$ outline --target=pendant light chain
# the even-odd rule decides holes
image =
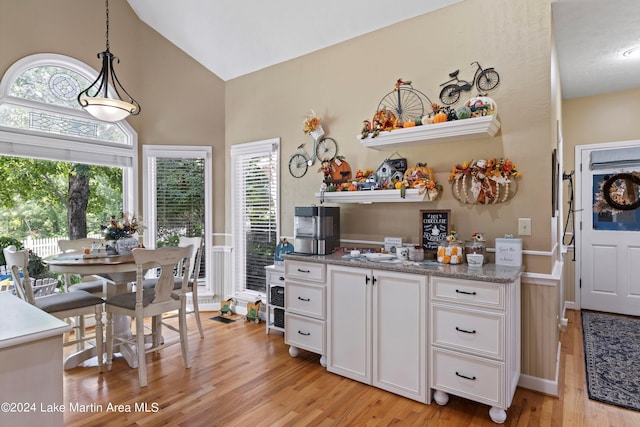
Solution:
[[[110,47],[109,38],[109,1],[105,0],[106,14],[106,35],[105,33],[106,39],[106,51],[109,51]]]
[[[109,1],[105,0],[106,20],[106,51],[98,53],[98,58],[102,59],[102,68],[95,81],[87,88],[79,93],[77,97],[79,103],[88,113],[101,120],[105,121],[114,122],[119,121],[131,115],[138,115],[141,110],[140,104],[127,92],[120,82],[113,67],[114,61],[119,64],[119,59],[110,52],[109,31]],[[113,96],[109,96],[109,91],[113,89]],[[113,86],[110,88],[109,82],[110,78]]]

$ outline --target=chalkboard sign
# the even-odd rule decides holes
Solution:
[[[450,210],[420,210],[420,244],[425,251],[437,251],[439,243],[445,240],[450,231]]]

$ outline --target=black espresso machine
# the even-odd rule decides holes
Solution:
[[[331,207],[311,205],[295,207],[294,228],[294,248],[296,253],[315,255],[324,255],[331,254],[335,248],[340,246],[340,207]]]

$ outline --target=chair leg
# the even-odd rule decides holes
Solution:
[[[201,339],[205,337],[204,336],[200,318],[199,308],[198,301],[197,293],[195,290],[192,294],[193,313],[195,316],[197,325]],[[197,284],[192,285],[197,287]]]
[[[107,366],[107,370],[110,371],[112,367],[113,353],[113,313],[107,310],[106,319],[107,324],[106,327],[106,338]]]
[[[186,306],[184,299],[179,312],[179,324],[180,338],[182,353],[184,364],[186,369],[190,368],[190,363],[188,345],[188,337],[186,319]]]
[[[103,342],[104,338],[102,324],[102,305],[96,306],[95,321],[95,336],[97,356],[97,361],[100,374],[103,372],[103,355],[104,357]]]
[[[84,315],[76,316],[77,322],[77,328],[74,333],[76,333],[75,338],[77,341],[76,348],[78,352],[82,351],[85,347],[86,330],[85,329],[85,320]]]
[[[145,349],[144,326],[144,319],[141,315],[135,317],[136,327],[136,333],[138,364],[138,370],[140,387],[147,387],[147,375],[146,366]]]

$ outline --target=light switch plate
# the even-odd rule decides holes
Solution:
[[[531,236],[531,219],[529,218],[519,218],[518,221],[518,234],[521,235],[527,236]]]

